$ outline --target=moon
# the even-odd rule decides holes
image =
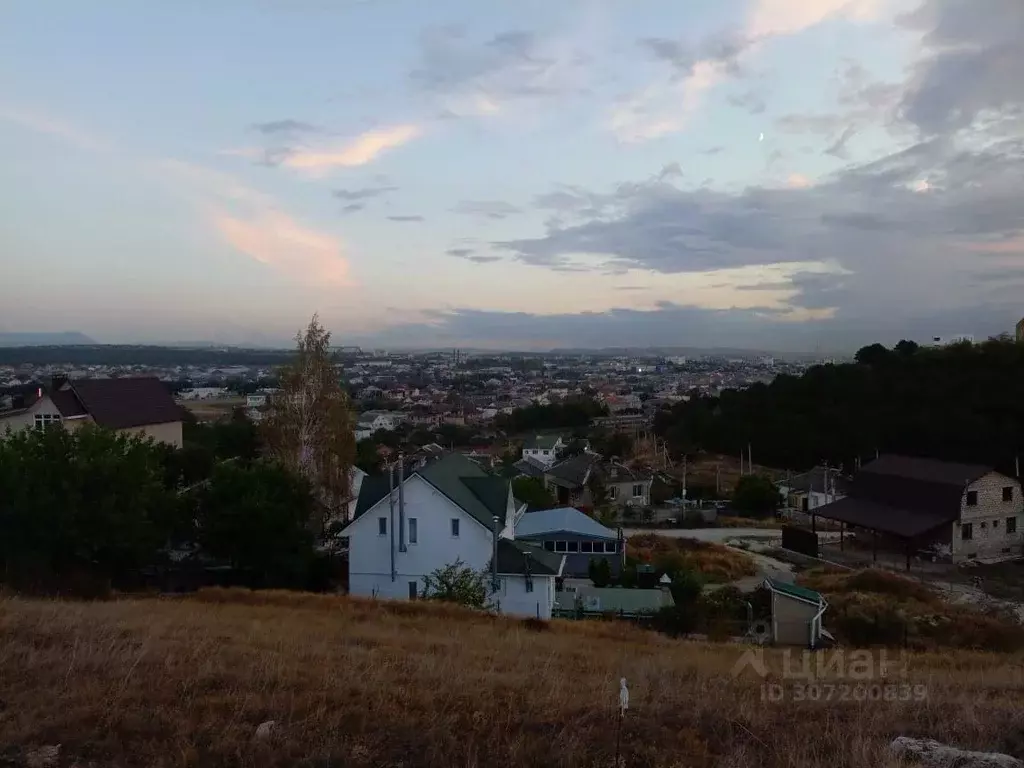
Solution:
[[[758,140],[759,142],[763,142],[764,140],[764,134],[762,131],[759,135],[759,139]]]

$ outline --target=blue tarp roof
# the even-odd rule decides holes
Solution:
[[[559,508],[525,513],[515,526],[515,538],[525,538],[563,531],[587,537],[615,540],[617,536],[615,531],[602,525],[588,515],[574,508]]]

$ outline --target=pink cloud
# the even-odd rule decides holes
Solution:
[[[333,149],[317,148],[300,148],[288,154],[283,163],[286,167],[314,174],[322,174],[338,167],[354,167],[368,164],[385,152],[403,145],[421,135],[421,129],[414,124],[392,126],[374,130],[361,134],[342,146]]]
[[[259,262],[299,278],[303,282],[341,286],[349,285],[349,264],[343,253],[343,248],[339,239],[303,226],[291,217],[281,212],[267,210],[246,218],[231,215],[223,211],[213,211],[212,217],[213,224],[225,241],[235,249]]]

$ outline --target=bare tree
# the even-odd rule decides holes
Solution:
[[[330,347],[330,333],[321,326],[315,314],[305,330],[296,335],[297,353],[295,360],[280,372],[280,391],[270,398],[262,426],[269,455],[310,481],[323,512],[321,531],[332,521],[343,517],[350,497],[350,472],[356,454],[351,404],[334,367]]]

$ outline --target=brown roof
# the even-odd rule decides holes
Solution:
[[[905,537],[913,537],[959,518],[964,493],[968,485],[992,471],[989,467],[894,455],[885,455],[866,465],[854,476],[849,494],[846,498],[818,508],[813,513],[819,516]]]
[[[67,418],[86,415],[87,411],[74,393],[70,388],[48,391],[50,399],[63,417]]]
[[[84,379],[71,382],[71,390],[83,407],[98,425],[112,429],[117,429],[180,421],[182,417],[182,411],[164,385],[156,377],[140,377],[134,378],[100,379]]]
[[[861,471],[882,475],[894,476],[926,482],[953,485],[962,487],[993,471],[991,467],[982,465],[948,462],[932,459],[888,454],[881,456],[862,467]]]
[[[824,518],[908,538],[912,538],[958,519],[960,509],[933,514],[890,506],[868,500],[847,497],[815,509],[814,514]]]

